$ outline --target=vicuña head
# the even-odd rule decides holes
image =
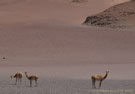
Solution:
[[[32,87],[32,81],[35,80],[35,86],[37,86],[37,81],[39,77],[36,75],[28,75],[26,71],[25,73],[26,77],[30,82],[30,87]]]
[[[14,77],[14,75],[10,75],[11,81]]]
[[[99,88],[101,88],[102,81],[106,79],[108,75],[109,71],[108,72],[107,70],[105,75],[96,74],[91,76],[92,84],[92,88],[96,88],[95,84],[97,80],[98,81],[101,82],[99,84]]]

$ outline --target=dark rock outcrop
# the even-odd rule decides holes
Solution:
[[[97,26],[95,25],[102,26],[111,25],[112,23],[113,21],[113,23],[118,20],[117,18],[109,16],[91,16],[87,17],[84,23],[85,24],[90,25],[94,25]]]

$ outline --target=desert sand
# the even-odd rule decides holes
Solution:
[[[113,6],[114,5],[122,3],[120,0],[116,1],[108,0],[88,0],[88,2],[74,3],[70,0],[11,0],[1,0],[0,3],[0,53],[0,76],[1,74],[0,83],[1,81],[0,93],[5,94],[10,94],[14,93],[21,94],[23,90],[25,94],[38,94],[36,93],[45,94],[88,94],[91,89],[91,84],[90,77],[92,74],[99,73],[104,75],[106,70],[110,71],[109,75],[107,79],[104,83],[102,89],[116,89],[115,85],[117,85],[118,89],[134,89],[134,83],[135,77],[134,73],[135,59],[135,43],[134,45],[135,37],[135,33],[133,29],[122,29],[104,28],[81,25],[87,16],[97,14]],[[33,90],[29,88],[29,84],[28,80],[24,76],[22,86],[14,86],[14,80],[11,81],[9,77],[12,74],[20,71],[24,72],[26,71],[31,74],[38,74],[40,77],[39,82],[39,86],[34,88]],[[131,17],[128,21],[134,23]],[[134,92],[130,93],[134,94]],[[126,86],[129,85],[129,87]]]

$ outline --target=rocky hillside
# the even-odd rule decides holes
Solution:
[[[88,16],[84,22],[84,24],[88,25],[97,26],[102,26],[117,27],[124,27],[131,26],[135,25],[135,23],[132,22],[132,23],[128,20],[130,20],[135,18],[135,4],[134,0],[132,1],[123,3],[110,7],[112,8],[107,9],[104,11],[98,14],[92,16]]]

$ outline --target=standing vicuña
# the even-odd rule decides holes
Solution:
[[[96,81],[100,81],[99,84],[99,89],[101,87],[102,81],[106,79],[108,75],[109,71],[106,71],[106,74],[104,76],[99,74],[96,74],[91,76],[92,84],[92,88],[96,88],[95,83]]]
[[[32,87],[32,81],[35,80],[35,86],[37,86],[37,81],[39,77],[36,75],[31,75],[29,76],[26,71],[25,74],[27,78],[30,82],[30,87]]]
[[[16,80],[15,85],[20,82],[21,85],[22,76],[23,78],[23,73],[22,72],[18,72],[14,75],[11,75],[10,78],[13,79],[11,78],[16,78]]]

